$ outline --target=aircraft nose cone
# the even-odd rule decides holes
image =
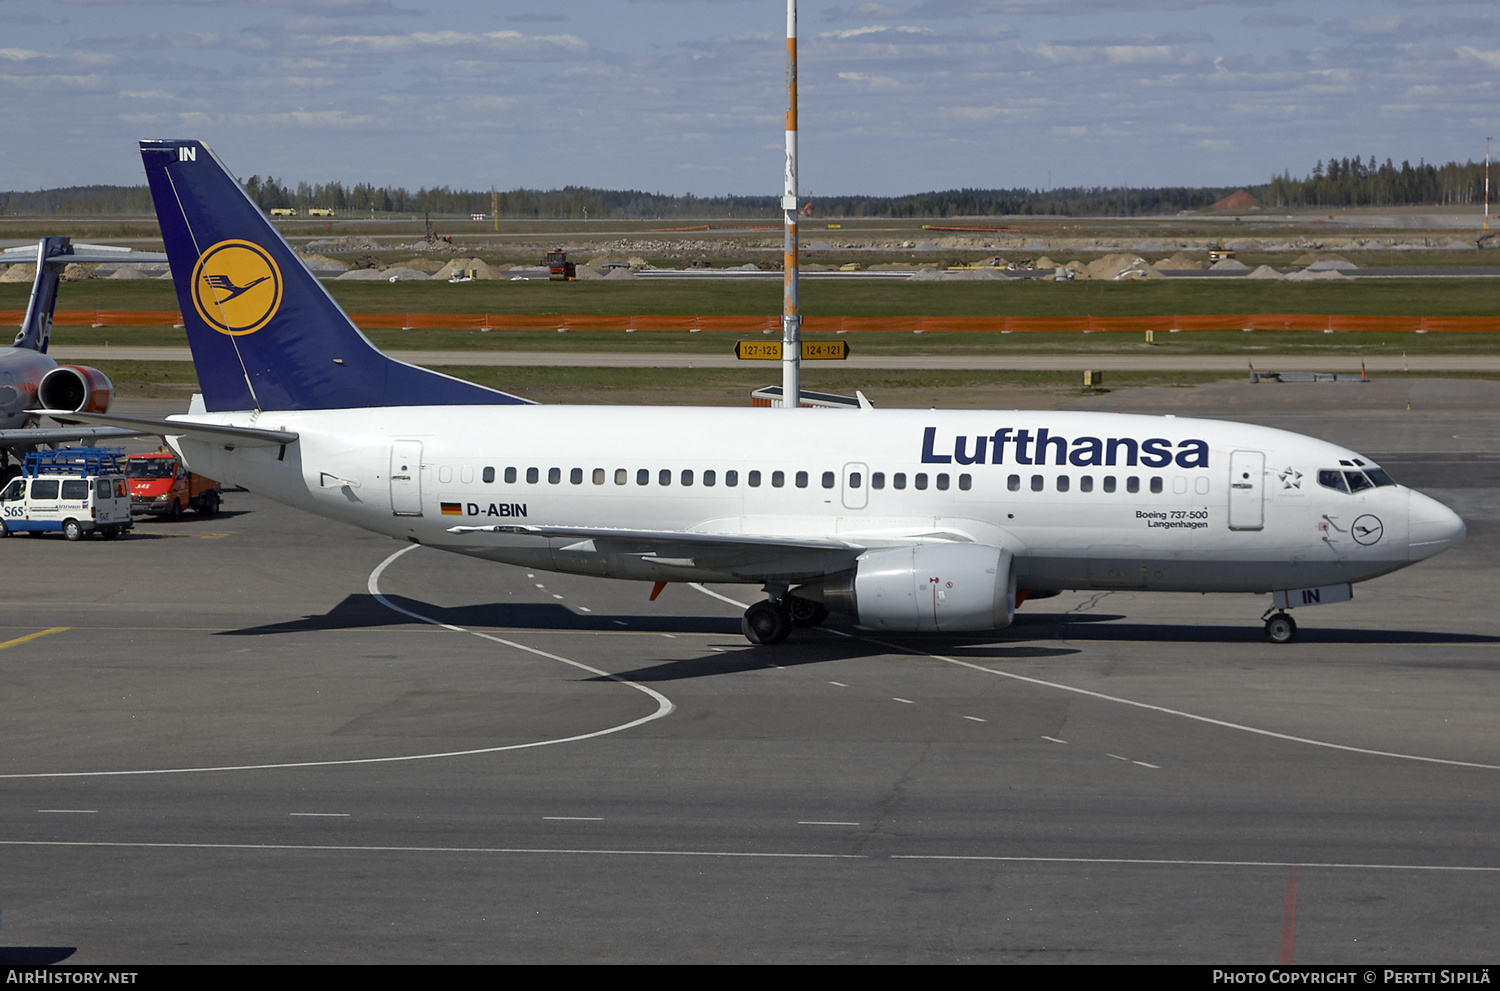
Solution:
[[[1409,549],[1411,561],[1418,561],[1436,554],[1458,543],[1466,535],[1466,525],[1460,517],[1445,505],[1419,492],[1410,492],[1409,514]]]

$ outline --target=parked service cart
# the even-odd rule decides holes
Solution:
[[[131,528],[130,498],[118,449],[66,448],[29,453],[24,459],[21,476],[13,479],[0,491],[0,538],[15,533],[61,532],[70,540],[77,540],[96,532],[109,539]]]
[[[214,516],[220,508],[220,485],[217,481],[192,473],[169,452],[159,451],[155,453],[135,454],[125,460],[125,473],[128,478],[131,509],[137,514],[162,515],[174,521],[186,510],[191,509],[203,516]]]

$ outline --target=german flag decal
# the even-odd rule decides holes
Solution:
[[[454,502],[442,502],[440,505],[442,515],[463,515],[462,510],[462,504]]]

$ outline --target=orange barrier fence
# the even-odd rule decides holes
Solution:
[[[1405,332],[1500,332],[1500,316],[1474,317],[1366,316],[1313,314],[1218,314],[1123,317],[1077,316],[1051,317],[803,317],[803,330],[812,333],[903,332],[912,333],[975,332],[1027,333],[1032,332],[1109,332],[1255,330]],[[363,329],[421,330],[426,329],[535,330],[707,331],[741,333],[780,332],[781,316],[593,315],[542,315],[354,313],[349,316]],[[183,326],[178,311],[113,311],[57,310],[54,315],[54,325],[89,326]],[[23,310],[0,310],[0,323],[19,325],[25,317]]]

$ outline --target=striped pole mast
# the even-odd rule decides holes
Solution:
[[[784,219],[784,286],[782,364],[782,406],[788,408],[800,408],[800,331],[797,216],[798,206],[797,167],[797,88],[796,45],[796,0],[787,0],[787,64],[786,75],[788,100],[785,128],[785,165],[782,204]]]

